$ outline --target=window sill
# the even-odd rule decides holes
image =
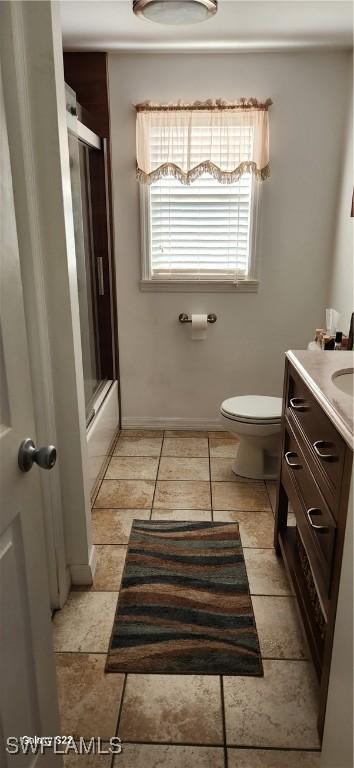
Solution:
[[[230,281],[185,281],[169,279],[170,280],[140,280],[140,290],[144,292],[200,292],[222,293],[226,292],[235,293],[254,293],[258,292],[259,280],[245,280],[235,284]]]

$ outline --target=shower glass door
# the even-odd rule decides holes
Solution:
[[[100,391],[106,380],[101,369],[100,354],[100,335],[98,317],[98,277],[97,260],[95,256],[92,226],[92,211],[90,181],[90,153],[101,151],[91,147],[71,133],[68,133],[75,238],[81,341],[86,413],[86,418],[88,423],[94,413],[94,403]]]

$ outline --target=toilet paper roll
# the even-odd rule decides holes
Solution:
[[[205,340],[207,333],[207,314],[192,314],[191,317],[192,321],[191,325],[192,329],[192,340]]]

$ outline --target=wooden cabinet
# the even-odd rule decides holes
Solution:
[[[316,399],[310,388],[291,362],[287,358],[286,363],[283,406],[281,467],[278,486],[275,531],[275,545],[277,552],[282,554],[294,589],[320,684],[319,732],[321,737],[323,730],[339,584],[348,502],[349,487],[352,461],[352,452]],[[295,524],[290,525],[288,518],[289,505],[294,513]]]
[[[323,492],[328,498],[333,510],[337,515],[344,465],[345,443],[328,417],[323,411],[294,367],[289,366],[286,396],[286,416],[289,422],[293,425],[299,439],[304,441],[304,448],[309,465]]]

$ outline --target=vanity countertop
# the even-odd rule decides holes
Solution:
[[[312,393],[349,447],[354,451],[354,400],[351,396],[340,391],[333,381],[332,376],[337,372],[354,368],[354,352],[346,351],[328,351],[290,350],[285,354],[289,360],[304,380]]]

